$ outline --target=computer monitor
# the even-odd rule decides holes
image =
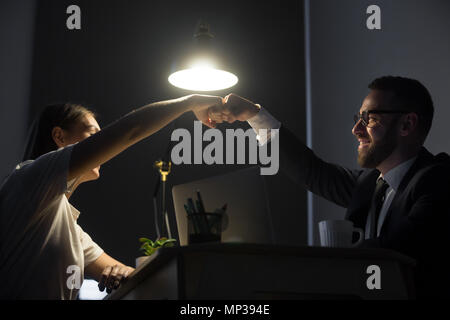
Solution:
[[[222,207],[227,204],[228,227],[222,232],[221,242],[237,242],[267,244],[275,244],[273,226],[268,201],[264,177],[260,173],[260,168],[256,166],[221,175],[174,186],[172,192],[180,245],[188,245],[188,224],[187,213],[184,207],[188,198],[197,199],[196,191],[200,191],[206,212],[214,212],[214,210]]]

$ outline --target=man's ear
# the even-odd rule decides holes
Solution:
[[[52,138],[58,147],[59,148],[64,147],[65,145],[65,137],[63,129],[60,127],[57,126],[52,129]]]
[[[415,113],[409,113],[404,116],[403,122],[402,120],[401,125],[401,133],[400,131],[401,136],[407,136],[417,129],[418,121],[418,115]]]

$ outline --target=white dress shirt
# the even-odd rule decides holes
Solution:
[[[404,177],[413,164],[417,158],[416,156],[398,165],[392,169],[388,171],[385,175],[380,174],[378,179],[383,178],[387,182],[389,186],[385,193],[384,199],[377,223],[377,231],[376,233],[378,238],[381,229],[386,217],[388,211],[391,205],[397,191]],[[369,231],[370,225],[369,218],[366,223],[365,234],[365,238],[368,239],[370,233]]]
[[[257,104],[260,108],[260,111],[253,117],[247,120],[249,124],[255,132],[257,136],[258,141],[261,146],[271,139],[271,134],[270,129],[279,129],[281,126],[281,122],[275,119],[269,112],[259,105]],[[266,129],[266,135],[259,131],[262,129]]]

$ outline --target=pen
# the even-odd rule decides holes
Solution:
[[[205,209],[200,192],[199,190],[196,191],[198,200],[196,202],[199,213],[203,215],[204,224],[205,230],[204,228],[205,233],[210,233],[210,227],[207,214],[206,213]]]
[[[191,222],[193,226],[194,232],[196,234],[200,233],[198,231],[197,224],[195,220],[195,217],[188,206],[189,205],[184,204],[185,211],[187,212],[188,222],[189,225],[189,221],[191,218]]]
[[[200,222],[201,222],[200,224],[203,231],[202,233],[209,233],[209,227],[207,215],[204,211],[205,210],[201,210],[201,206],[200,201],[196,200],[196,203],[198,211],[197,215]]]
[[[195,209],[194,203],[192,199],[193,198],[189,198],[187,199],[188,203],[187,205],[191,211],[192,214],[196,214],[197,213]]]
[[[193,220],[195,223],[200,234],[201,233],[208,233],[208,226],[206,214],[202,210],[198,200],[196,200],[196,207],[192,198],[188,198],[188,205],[193,213]]]
[[[205,210],[201,195],[199,190],[197,190],[198,204],[199,208],[198,208],[200,213],[205,213]]]

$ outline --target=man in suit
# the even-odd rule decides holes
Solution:
[[[280,155],[280,167],[294,180],[312,192],[348,209],[345,217],[366,232],[362,246],[392,249],[416,258],[415,283],[417,298],[450,297],[450,273],[445,262],[450,241],[450,157],[444,153],[434,156],[422,146],[431,127],[434,111],[432,99],[427,89],[417,80],[389,76],[376,79],[369,86],[370,90],[354,120],[353,134],[359,142],[358,151],[358,163],[363,169],[353,170],[323,161],[277,121],[262,107],[236,95],[232,94],[224,98],[226,102],[222,108],[212,108],[209,113],[212,124],[223,122],[248,121],[258,134],[259,129],[279,129]]]

